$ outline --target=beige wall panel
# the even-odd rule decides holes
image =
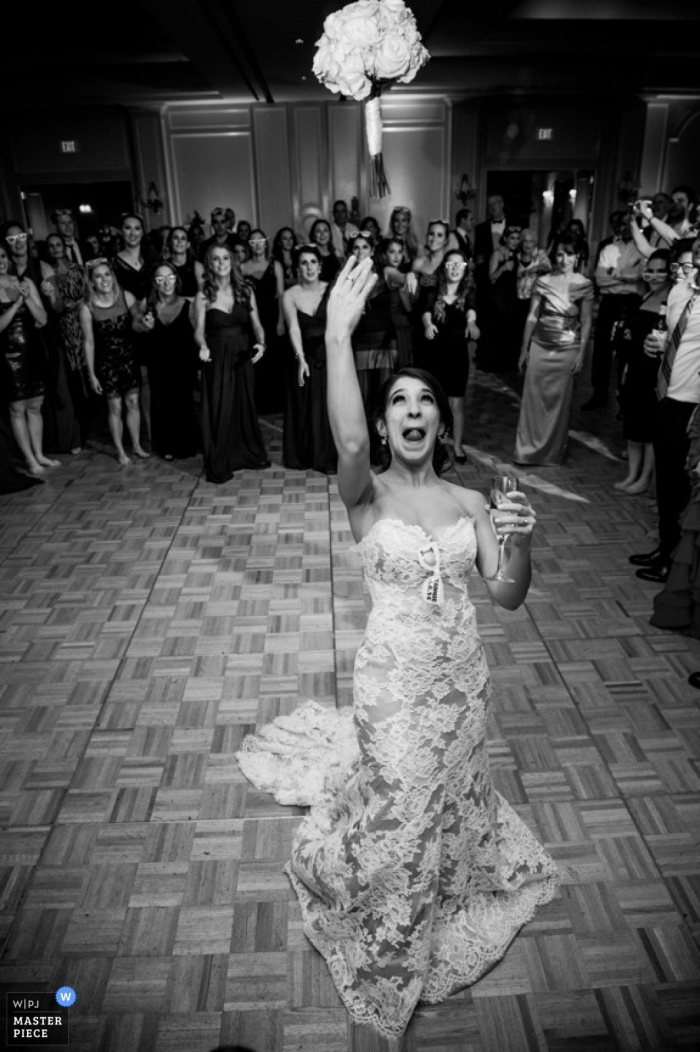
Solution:
[[[287,110],[283,108],[254,108],[253,113],[253,123],[257,184],[258,214],[257,221],[271,239],[279,228],[290,224],[292,218],[291,175],[291,164],[287,126]]]
[[[326,145],[324,140],[323,111],[322,106],[294,106],[293,111],[294,135],[294,170],[296,178],[294,197],[294,225],[297,232],[305,236],[315,217],[327,214],[327,188],[325,174]]]
[[[216,206],[231,207],[235,210],[237,219],[245,218],[255,223],[256,209],[251,137],[248,132],[224,132],[220,133],[174,134],[171,139],[171,162],[175,220],[183,223],[197,209],[208,223],[211,210]]]
[[[334,200],[343,199],[350,205],[353,196],[357,196],[363,201],[366,175],[363,169],[363,162],[366,155],[366,147],[363,141],[364,133],[364,121],[363,106],[355,104],[336,105],[331,103],[328,107],[328,133],[330,156],[329,214]]]

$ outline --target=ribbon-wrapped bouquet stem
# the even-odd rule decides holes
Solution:
[[[413,14],[401,0],[357,0],[326,18],[314,61],[313,72],[328,89],[358,101],[365,101],[366,130],[370,159],[370,196],[385,197],[389,191],[382,158],[382,129],[380,99],[382,89],[394,83],[409,83],[431,56],[422,44]]]

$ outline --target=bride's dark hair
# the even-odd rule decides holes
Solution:
[[[387,407],[392,390],[399,380],[406,377],[417,379],[431,391],[435,399],[441,422],[446,432],[453,428],[453,416],[448,399],[441,385],[433,375],[422,369],[409,367],[400,370],[385,381],[378,392],[375,408],[370,417],[370,432],[371,460],[382,472],[387,470],[391,462],[391,452],[388,445],[381,444],[377,425],[384,420]],[[439,476],[450,459],[443,441],[437,440],[433,452],[433,468]]]

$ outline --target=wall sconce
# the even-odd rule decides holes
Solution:
[[[547,207],[552,207],[554,202],[554,191],[548,189],[548,190],[543,191],[542,196],[544,202]]]
[[[461,177],[460,188],[454,195],[457,200],[461,203],[462,207],[466,207],[474,198],[476,193],[475,189],[471,186],[468,174],[464,173]]]
[[[88,214],[92,212],[91,204],[84,203],[79,205],[79,212],[82,214]]]
[[[569,200],[572,206],[575,205],[577,197],[577,192],[576,188],[572,188],[569,192]]]
[[[163,208],[164,204],[154,181],[150,181],[145,199],[140,199],[140,204],[142,208],[156,214],[160,212]]]

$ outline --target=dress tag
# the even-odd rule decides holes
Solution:
[[[435,574],[424,581],[421,588],[422,596],[425,601],[434,605],[442,605],[444,602],[444,588],[442,578]]]

